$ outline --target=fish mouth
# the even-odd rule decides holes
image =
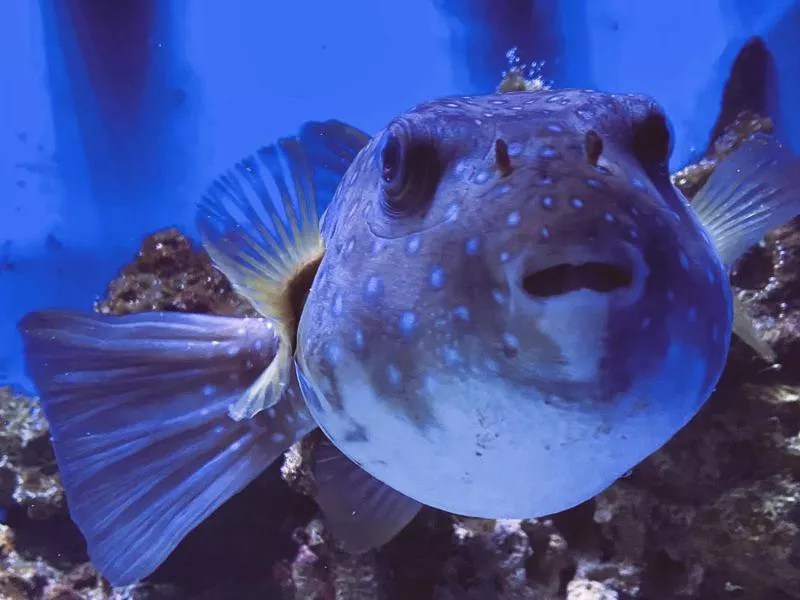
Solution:
[[[593,251],[586,248],[567,250],[551,257],[543,265],[539,260],[528,264],[522,273],[521,286],[526,295],[532,299],[545,300],[584,290],[601,294],[635,294],[643,275],[644,267],[640,254],[626,244],[616,248]]]
[[[602,262],[589,262],[581,264],[564,263],[529,274],[523,278],[522,287],[529,296],[540,298],[546,298],[584,289],[601,293],[609,293],[619,289],[627,288],[633,281],[633,271],[630,267]]]

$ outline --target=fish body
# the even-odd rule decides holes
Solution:
[[[670,182],[667,167],[669,130],[661,109],[646,97],[558,91],[446,99],[424,104],[399,117],[369,142],[345,175],[322,227],[326,250],[304,308],[299,333],[298,364],[313,416],[336,446],[376,478],[424,503],[459,514],[497,518],[521,518],[553,513],[589,499],[662,445],[693,416],[713,389],[725,362],[732,325],[732,295],[721,260],[686,201]],[[424,160],[434,165],[428,175],[400,166],[401,183],[384,181],[381,167],[387,144],[400,146],[398,163]],[[587,134],[592,131],[603,140],[598,161],[587,161]],[[502,140],[508,149],[510,173],[497,168],[495,140]],[[404,188],[395,199],[389,186]]]
[[[733,331],[769,361],[775,358],[732,295],[727,276],[736,259],[770,230],[800,213],[800,162],[775,139],[755,135],[721,165],[690,205],[669,180],[670,126],[661,108],[648,97],[576,90],[557,90],[442,99],[424,103],[397,117],[373,137],[340,121],[312,122],[236,164],[213,183],[198,205],[198,230],[214,263],[262,317],[249,319],[170,313],[145,313],[120,317],[59,311],[32,312],[20,322],[29,373],[40,391],[72,517],[85,536],[91,560],[117,586],[148,576],[188,533],[296,442],[319,426],[324,434],[309,458],[317,502],[333,535],[349,552],[362,552],[390,541],[425,504],[462,515],[495,518],[535,517],[564,510],[597,494],[672,437],[704,405],[722,371]]]

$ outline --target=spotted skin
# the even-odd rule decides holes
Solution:
[[[722,264],[684,197],[670,184],[666,167],[668,126],[659,107],[646,97],[563,90],[445,99],[422,104],[398,118],[371,140],[351,164],[322,223],[326,251],[300,320],[297,373],[314,417],[334,443],[368,472],[412,498],[457,513],[489,517],[529,517],[565,509],[594,495],[669,439],[701,407],[720,375],[731,335],[732,298]],[[608,293],[583,290],[542,299],[525,290],[526,276],[562,264],[593,262],[625,266],[633,276],[629,284]],[[415,175],[421,166],[409,163],[402,211],[387,210],[384,149],[390,136],[401,137],[407,148],[424,148],[436,180]],[[603,146],[596,162],[587,158],[586,139],[589,131],[598,134]],[[506,143],[510,173],[496,155],[498,138]]]

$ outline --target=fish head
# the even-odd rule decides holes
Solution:
[[[667,165],[671,147],[671,128],[661,108],[647,97],[561,90],[445,99],[422,105],[395,119],[354,159],[322,224],[327,249],[301,319],[299,371],[321,427],[341,450],[378,478],[421,501],[457,513],[484,516],[526,517],[562,510],[597,493],[669,439],[700,408],[720,374],[731,332],[731,299],[722,264],[688,204],[670,182]],[[530,483],[510,488],[509,469],[527,469]],[[444,461],[434,469],[429,462],[437,453]]]

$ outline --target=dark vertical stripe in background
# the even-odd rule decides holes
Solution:
[[[98,103],[100,114],[104,121],[123,128],[135,122],[141,110],[153,58],[151,39],[155,30],[155,0],[125,0],[99,1],[73,0],[62,3],[66,21],[73,29],[81,56]]]
[[[181,31],[174,26],[177,3],[165,0],[41,0],[54,118],[57,129],[56,144],[69,203],[79,203],[75,195],[89,193],[96,213],[110,242],[124,244],[136,243],[143,233],[172,224],[176,211],[169,208],[184,200],[177,197],[177,188],[191,157],[191,145],[185,138],[189,116],[185,88],[188,70],[182,66],[183,54]],[[88,182],[77,184],[77,173],[86,171]]]
[[[559,16],[557,3],[551,0],[435,0],[438,7],[449,19],[452,44],[451,52],[460,71],[459,76],[465,85],[472,87],[478,94],[493,91],[499,83],[499,74],[509,66],[505,57],[508,50],[513,47],[518,48],[518,55],[524,63],[545,61],[542,75],[546,80],[556,77],[560,69],[563,40],[556,25]]]

